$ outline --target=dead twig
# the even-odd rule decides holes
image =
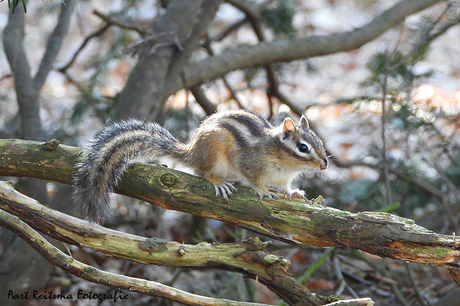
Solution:
[[[97,10],[93,10],[93,14],[97,16],[107,23],[107,25],[114,25],[121,28],[128,30],[134,31],[138,33],[142,36],[145,36],[149,34],[149,32],[144,30],[137,26],[129,23],[113,19],[113,18]]]

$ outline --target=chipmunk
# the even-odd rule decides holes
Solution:
[[[91,220],[103,220],[111,214],[110,194],[118,184],[130,162],[142,160],[148,162],[163,163],[166,159],[189,168],[212,183],[217,197],[221,196],[226,200],[236,192],[233,181],[252,187],[261,199],[266,198],[273,200],[280,198],[268,188],[278,188],[290,196],[295,195],[304,196],[304,191],[290,189],[290,184],[300,173],[317,169],[325,170],[329,164],[322,141],[313,133],[306,118],[302,116],[298,124],[288,117],[278,126],[274,127],[260,115],[244,111],[227,111],[212,115],[202,122],[190,144],[184,144],[178,141],[164,128],[158,124],[132,119],[125,121],[111,123],[102,129],[83,151],[77,164],[74,179],[74,199]]]

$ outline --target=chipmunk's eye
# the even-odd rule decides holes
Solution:
[[[299,143],[298,146],[298,150],[303,153],[308,153],[306,154],[310,153],[310,151],[307,145],[303,143]]]

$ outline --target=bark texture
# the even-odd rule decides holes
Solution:
[[[137,164],[130,167],[116,191],[122,194],[149,202],[167,209],[177,210],[208,218],[216,219],[248,229],[256,233],[296,245],[336,246],[360,249],[379,256],[421,263],[448,268],[460,268],[460,238],[437,234],[417,225],[411,220],[387,213],[371,212],[352,213],[322,206],[322,198],[308,201],[301,199],[289,200],[285,198],[276,201],[260,200],[252,190],[243,187],[228,201],[215,197],[213,185],[204,179],[156,165],[143,165]],[[0,158],[0,176],[31,176],[70,184],[72,171],[79,149],[51,142],[43,143],[19,140],[2,140],[0,144],[0,150],[5,153]]]

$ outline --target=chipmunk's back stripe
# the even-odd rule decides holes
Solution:
[[[228,118],[236,121],[247,127],[247,129],[252,135],[257,136],[262,135],[265,130],[272,128],[271,124],[259,114],[247,113],[241,113],[237,112],[237,113],[228,114]]]
[[[232,125],[232,124],[224,122],[220,126],[228,130],[233,136],[240,147],[249,147],[250,145],[248,141],[246,139],[237,128]]]

